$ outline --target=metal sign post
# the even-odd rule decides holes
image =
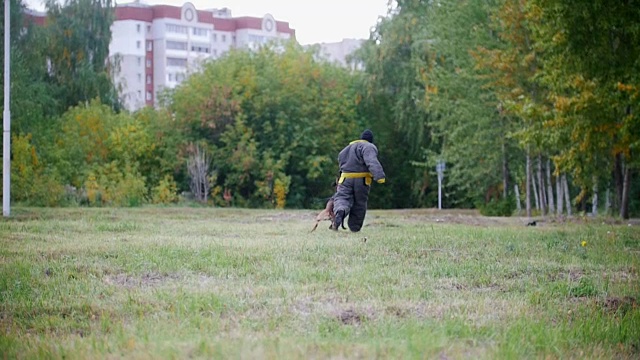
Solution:
[[[442,182],[444,175],[444,171],[446,167],[445,162],[442,160],[438,160],[437,164],[436,165],[436,169],[438,177],[438,209],[442,209]]]
[[[4,100],[3,123],[3,216],[7,218],[10,214],[10,0],[4,0],[4,9]]]

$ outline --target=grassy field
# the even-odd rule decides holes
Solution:
[[[369,211],[362,233],[332,232],[325,221],[312,234],[314,211],[282,211],[152,207],[135,209],[13,209],[12,218],[0,220],[0,352],[3,358],[240,358],[244,359],[383,358],[487,359],[536,358],[640,358],[640,225],[577,219],[572,222],[539,222],[537,227],[525,227],[525,219],[482,218],[470,212],[404,211]]]

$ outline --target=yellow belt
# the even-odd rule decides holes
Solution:
[[[341,173],[341,175],[338,182],[340,184],[342,184],[345,179],[354,178],[365,178],[365,184],[367,185],[371,185],[373,179],[373,175],[371,173],[367,172],[361,172],[357,173]]]

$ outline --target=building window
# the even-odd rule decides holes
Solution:
[[[195,52],[204,53],[209,53],[209,48],[208,46],[200,45],[192,45],[191,47],[191,51]]]
[[[267,38],[263,36],[253,35],[249,35],[248,38],[249,42],[252,43],[259,44],[263,44],[267,43]]]
[[[193,31],[193,35],[200,36],[207,36],[209,35],[209,31],[208,29],[198,28],[194,27],[192,33]]]
[[[142,75],[143,74],[139,73],[137,75],[138,78],[138,82],[141,83],[142,81]]]
[[[232,43],[234,43],[235,45],[236,41],[236,36],[234,36],[236,35],[232,36]]]
[[[151,84],[152,82],[152,80],[151,75],[147,75],[146,78],[146,84]]]
[[[138,95],[138,99],[141,99],[142,97],[142,92],[139,90],[137,91]]]
[[[142,57],[138,57],[137,60],[138,66],[141,66],[142,64]]]
[[[147,25],[147,29],[146,27],[147,31],[147,33],[151,33],[151,26],[149,25]]]
[[[177,83],[178,82],[182,82],[185,78],[185,74],[183,73],[176,73],[175,78]]]
[[[148,51],[152,51],[153,47],[153,42],[151,41],[147,41],[146,50]]]
[[[141,25],[139,24],[136,25],[137,31],[139,34],[141,31]]]
[[[224,33],[221,38],[221,41],[224,43],[226,43],[226,36]]]
[[[183,58],[167,58],[167,66],[184,67],[188,66],[187,65],[187,59]]]
[[[213,41],[216,42],[217,42],[217,34],[214,33],[213,36]]]
[[[136,44],[137,49],[140,49],[141,47],[141,41],[137,41]]]
[[[173,81],[173,75],[172,73],[168,73],[168,80],[169,82]]]
[[[178,25],[174,24],[166,24],[166,30],[167,32],[183,34],[188,34],[188,28],[185,26]]]
[[[146,99],[147,101],[151,101],[152,99],[152,93],[149,91],[147,91],[146,94]]]
[[[177,50],[181,50],[186,51],[187,49],[187,43],[185,42],[171,41],[167,41],[166,44],[166,49]]]
[[[147,59],[146,62],[146,67],[149,68],[151,67],[152,63],[151,59]]]

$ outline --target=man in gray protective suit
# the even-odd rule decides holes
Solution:
[[[334,196],[334,210],[335,218],[332,229],[337,231],[339,226],[343,224],[344,218],[348,216],[348,227],[353,232],[358,232],[362,227],[366,213],[371,182],[385,183],[385,175],[382,167],[378,159],[378,150],[373,141],[373,133],[368,129],[361,134],[360,140],[353,141],[339,153],[338,160],[341,174],[339,179],[337,192]]]

